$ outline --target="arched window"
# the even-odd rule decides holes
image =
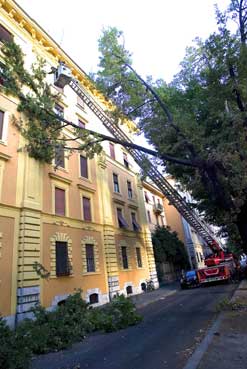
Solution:
[[[99,297],[97,296],[100,296],[96,293],[94,293],[90,295],[89,298],[89,302],[90,304],[94,304],[99,302]]]
[[[126,289],[127,295],[132,294],[133,293],[132,286],[127,286]]]

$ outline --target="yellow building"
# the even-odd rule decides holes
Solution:
[[[146,280],[151,278],[158,287],[150,230],[146,216],[142,185],[137,175],[138,168],[120,145],[104,144],[104,154],[89,161],[82,153],[74,153],[70,156],[58,154],[55,159],[53,165],[45,165],[29,157],[22,149],[26,142],[11,122],[12,115],[20,118],[17,109],[18,101],[14,98],[0,94],[0,312],[8,321],[10,325],[26,316],[30,308],[38,301],[47,308],[53,308],[77,288],[81,288],[85,299],[95,305],[106,303],[117,293],[133,294],[140,293]],[[16,43],[20,45],[24,53],[26,66],[30,66],[37,56],[42,56],[47,62],[47,68],[56,67],[59,60],[65,61],[74,75],[102,106],[105,102],[104,98],[92,87],[86,75],[76,64],[13,0],[0,0],[0,43],[13,37]],[[67,85],[62,92],[56,108],[66,118],[90,129],[105,132],[101,123]],[[34,267],[40,264],[51,274],[49,279],[41,279]],[[131,136],[131,125],[122,127]],[[70,137],[71,131],[66,128],[64,134]],[[52,75],[48,75],[49,83],[53,84]]]

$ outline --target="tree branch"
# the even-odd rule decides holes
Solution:
[[[79,127],[75,124],[54,113],[51,113],[47,111],[48,114],[69,125],[78,130],[79,129],[86,131],[94,136],[98,136],[102,140],[106,140],[123,146],[124,147],[128,147],[145,153],[162,159],[162,160],[171,162],[175,164],[178,164],[186,166],[195,167],[199,167],[199,164],[200,165],[198,161],[192,161],[190,160],[177,158],[165,153],[161,155],[156,151],[137,145],[131,142],[124,141],[117,139],[113,137],[98,133],[94,131]],[[69,148],[72,149],[74,148]]]

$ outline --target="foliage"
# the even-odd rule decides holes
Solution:
[[[156,228],[152,235],[152,239],[155,259],[156,263],[170,262],[181,267],[185,269],[189,266],[188,256],[184,245],[179,239],[177,233],[171,231],[170,227],[156,227]]]
[[[32,354],[43,354],[48,352],[61,350],[66,348],[75,342],[84,339],[88,333],[98,330],[109,332],[115,331],[136,324],[141,321],[141,317],[136,313],[134,304],[128,299],[123,296],[119,296],[106,306],[98,308],[93,308],[81,298],[81,289],[72,294],[66,300],[53,311],[47,311],[44,307],[37,305],[32,311],[34,315],[34,320],[26,319],[18,325],[16,331],[12,331],[0,317],[0,367],[6,369],[27,369],[30,358]]]
[[[105,29],[99,41],[100,60],[98,73],[93,76],[98,86],[118,107],[121,113],[136,121],[150,143],[156,150],[167,171],[175,177],[197,202],[197,208],[210,222],[218,225],[236,241],[242,240],[244,246],[247,250],[247,139],[247,50],[246,41],[247,13],[246,0],[240,1],[231,0],[228,12],[222,13],[217,9],[218,32],[211,35],[204,41],[196,38],[194,47],[188,48],[179,73],[169,85],[162,80],[153,81],[150,76],[145,80],[133,69],[131,54],[124,46],[122,33],[115,28]],[[239,23],[239,28],[235,34],[231,34],[227,27],[227,20],[229,16]],[[174,158],[168,162],[166,158],[166,152]]]
[[[126,298],[122,295],[121,295],[114,298],[111,303],[102,308],[98,317],[98,328],[106,332],[110,332],[125,328],[132,325],[139,323],[142,319],[140,315],[136,313],[136,310],[134,305],[130,299]]]
[[[16,332],[11,330],[7,325],[4,319],[0,316],[0,368],[7,369],[27,369],[29,361],[31,357],[31,351],[27,343],[28,343],[24,335],[23,337]]]
[[[69,125],[77,140],[77,149],[86,151],[90,158],[96,153],[103,151],[96,133],[94,137],[87,130],[83,130],[71,124],[61,124],[61,120],[54,112],[55,103],[60,101],[60,97],[59,93],[53,93],[50,85],[46,82],[47,68],[45,61],[41,58],[37,58],[36,62],[32,64],[30,70],[25,66],[23,53],[20,47],[14,42],[6,42],[1,49],[3,56],[3,64],[1,68],[1,79],[2,83],[0,89],[4,94],[16,97],[19,101],[17,109],[21,114],[19,118],[13,116],[13,121],[27,141],[26,148],[30,156],[42,162],[51,163],[55,153],[55,149],[61,147],[67,147],[70,152],[76,147],[72,145],[73,140],[69,140],[62,132],[62,128]],[[69,143],[68,147],[65,145]]]

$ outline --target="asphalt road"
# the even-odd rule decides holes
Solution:
[[[195,348],[203,338],[207,329],[212,323],[216,316],[216,305],[223,297],[230,297],[237,285],[218,285],[209,287],[182,291],[151,304],[139,310],[144,317],[142,324],[116,332],[105,334],[95,334],[88,337],[82,342],[74,345],[71,349],[61,352],[44,355],[35,359],[32,364],[32,369],[155,369],[182,369]]]

